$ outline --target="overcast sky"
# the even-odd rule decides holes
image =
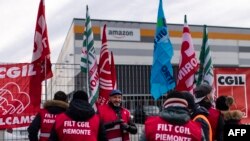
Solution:
[[[88,5],[91,19],[119,20],[124,21],[156,22],[159,0],[46,0],[45,2],[46,18],[48,31],[52,62],[55,63],[60,52],[70,26],[71,26],[73,18],[85,18],[86,10],[86,5]],[[0,62],[30,62],[32,55],[34,34],[38,8],[40,0],[2,0],[0,6]],[[170,0],[163,0],[163,7],[167,23],[176,24],[183,24],[183,18],[186,13],[188,20],[188,24],[193,25],[201,25],[206,24],[210,26],[218,26],[239,27],[250,28],[250,6],[248,0]]]

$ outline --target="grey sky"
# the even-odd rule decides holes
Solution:
[[[57,58],[67,34],[68,30],[72,23],[73,18],[85,18],[86,10],[86,5],[88,5],[91,19],[99,19],[114,20],[129,21],[152,22],[156,22],[158,6],[159,0],[46,0],[45,2],[46,18],[48,30],[50,47],[51,53],[52,63],[56,62]],[[0,35],[1,42],[0,43],[0,62],[30,62],[33,48],[33,40],[38,8],[40,0],[3,0],[0,5],[0,20],[1,18],[0,26],[1,30]],[[167,23],[178,24],[183,24],[183,18],[185,14],[188,16],[188,24],[193,25],[201,25],[205,24],[215,26],[243,27],[250,28],[250,6],[248,0],[237,0],[239,1],[231,0],[163,0],[163,7]]]

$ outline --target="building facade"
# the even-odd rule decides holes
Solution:
[[[130,96],[138,97],[140,100],[140,96],[144,95],[150,96],[150,91],[149,84],[151,67],[153,58],[153,44],[156,25],[155,23],[121,21],[101,20],[96,20],[92,19],[91,22],[94,35],[94,45],[96,50],[96,54],[99,62],[99,57],[101,45],[102,31],[104,24],[108,25],[106,30],[108,43],[108,49],[113,52],[117,72],[118,84],[118,88],[122,90],[125,95]],[[55,74],[51,82],[52,84],[50,90],[53,93],[59,89],[64,91],[70,93],[78,89],[86,89],[85,79],[86,77],[80,71],[80,63],[81,49],[83,42],[84,23],[85,23],[84,19],[74,19],[68,33],[55,67],[54,74]],[[250,67],[250,54],[249,56],[250,48],[250,28],[220,27],[208,25],[208,34],[210,50],[211,50],[212,60],[214,67]],[[180,51],[182,40],[182,36],[183,24],[167,24],[171,41],[174,49],[174,55],[171,62],[172,62],[174,68],[175,76],[176,74],[180,57]],[[203,33],[203,25],[189,25],[192,38],[196,53],[196,57],[199,57]]]

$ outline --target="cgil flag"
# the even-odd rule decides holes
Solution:
[[[109,58],[109,51],[107,46],[106,31],[106,23],[103,28],[102,41],[102,45],[100,53],[99,66],[99,74],[100,82],[99,95],[98,104],[100,105],[107,104],[110,92],[111,92],[113,88],[112,87],[112,81],[111,68]]]
[[[173,70],[172,66],[171,61],[173,54],[173,48],[169,38],[168,28],[167,27],[165,18],[162,6],[162,0],[160,0],[159,4],[158,15],[157,23],[156,32],[154,39],[154,48],[153,59],[153,63],[151,71],[151,76],[150,80],[151,86],[151,93],[154,98],[155,99],[157,99],[161,96],[165,94],[169,91],[175,87],[175,82],[173,76]]]
[[[48,38],[47,27],[45,17],[45,0],[41,0],[39,6],[37,17],[35,33],[34,38],[34,44],[32,60],[32,64],[36,65],[35,66],[35,67],[39,67],[41,71],[41,80],[45,80],[51,78],[53,75],[51,67],[50,54],[50,50]]]
[[[212,86],[213,86],[214,82],[214,76],[212,60],[210,51],[210,47],[208,43],[208,37],[207,26],[205,25],[204,24],[203,37],[202,45],[199,58],[200,62],[198,73],[198,77],[196,83],[197,87],[198,86],[203,83],[206,83]]]
[[[111,50],[111,69],[112,81],[112,85],[113,89],[117,89],[117,83],[116,70],[114,59],[113,53]]]
[[[86,73],[87,79],[87,92],[89,97],[89,101],[91,105],[95,108],[96,108],[96,102],[98,98],[99,94],[99,79],[97,63],[96,54],[94,46],[94,39],[93,32],[92,30],[90,17],[88,11],[88,7],[87,5],[86,10],[85,29],[83,37],[83,45],[81,55],[81,64],[80,62],[81,70],[82,72]]]
[[[195,52],[189,27],[187,23],[186,16],[185,14],[184,22],[183,33],[182,38],[181,53],[178,72],[177,83],[176,90],[183,91],[188,91],[192,93],[193,92],[194,78],[196,71],[197,73],[198,67],[198,63],[196,57]]]

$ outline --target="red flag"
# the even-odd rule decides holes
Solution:
[[[117,89],[117,83],[116,70],[114,60],[113,52],[111,50],[111,69],[112,81],[112,85],[113,89]]]
[[[34,68],[34,64],[26,63],[20,63],[16,64],[0,64],[1,71],[0,84],[0,130],[7,128],[13,128],[26,126],[30,125],[36,114],[40,108],[41,98],[41,82],[40,71],[38,71]]]
[[[109,58],[109,52],[107,47],[106,30],[106,26],[105,24],[103,30],[102,43],[102,47],[100,53],[99,68],[99,79],[100,83],[99,96],[98,104],[100,105],[105,104],[108,102],[109,93],[111,92],[112,88],[112,80],[110,67]]]
[[[189,29],[189,27],[186,20],[186,16],[185,14],[185,19],[182,38],[183,40],[181,48],[181,57],[179,65],[179,69],[178,73],[177,84],[176,89],[182,91],[188,91],[193,92],[194,76],[198,68],[198,65],[197,60],[195,56],[195,52],[194,47],[192,42],[192,38]]]
[[[34,45],[32,61],[33,64],[38,67],[41,67],[41,72],[42,80],[45,80],[52,77],[53,75],[51,68],[50,53],[49,41],[48,40],[47,27],[45,17],[45,5],[44,0],[41,0],[40,3],[38,11],[37,19],[36,24],[35,34],[34,39]]]

